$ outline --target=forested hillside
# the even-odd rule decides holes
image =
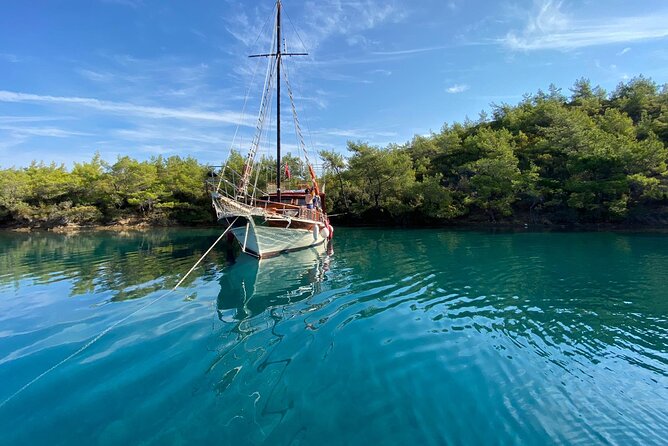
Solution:
[[[6,225],[49,227],[71,224],[101,224],[140,219],[157,224],[211,222],[210,203],[205,192],[204,183],[208,169],[192,158],[171,157],[167,158],[158,157],[144,162],[121,156],[114,164],[107,164],[97,154],[90,162],[78,163],[70,170],[61,165],[37,163],[22,169],[11,168],[0,171],[0,221]]]
[[[668,88],[640,76],[622,84],[609,94],[582,78],[566,94],[555,87],[526,96],[518,105],[492,104],[491,116],[482,112],[478,120],[445,125],[439,132],[416,137],[407,144],[375,147],[363,142],[348,142],[348,151],[332,150],[321,152],[330,214],[340,214],[339,223],[414,224],[501,222],[552,224],[575,223],[615,223],[668,224]],[[194,224],[212,222],[211,205],[203,183],[211,170],[192,158],[170,157],[139,161],[123,156],[111,165],[97,155],[89,162],[75,164],[72,169],[35,162],[27,168],[6,168],[0,171],[0,221],[2,225],[49,227],[67,224],[108,224],[133,218],[160,224]],[[292,188],[302,184],[307,172],[297,157],[283,158],[290,167]],[[275,160],[261,160],[257,185],[262,188],[272,181]],[[229,162],[230,170],[241,171],[244,159],[234,151]]]
[[[527,96],[517,105],[493,105],[491,117],[483,113],[478,120],[444,126],[441,131],[427,136],[417,136],[408,144],[379,148],[360,142],[350,142],[348,159],[329,151],[322,154],[328,168],[328,190],[335,203],[334,212],[344,212],[355,221],[357,217],[413,223],[449,221],[509,221],[533,223],[580,223],[625,222],[657,224],[668,220],[668,86],[660,87],[649,79],[639,77],[619,85],[610,95],[584,78],[575,83],[568,96],[555,87]]]

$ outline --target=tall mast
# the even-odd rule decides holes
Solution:
[[[276,66],[277,78],[276,83],[277,87],[277,116],[276,120],[277,126],[277,163],[276,167],[277,181],[277,201],[281,203],[281,147],[280,132],[281,128],[280,113],[280,101],[281,97],[280,93],[281,79],[280,75],[281,61],[281,1],[277,0],[277,17],[276,24],[277,22],[276,30],[277,38],[276,45],[277,43],[276,54]]]
[[[276,199],[279,203],[281,200],[281,155],[280,130],[280,87],[281,83],[280,72],[282,56],[305,56],[309,53],[286,52],[282,52],[281,31],[281,0],[276,0],[277,7],[276,26],[276,53],[250,55],[249,57],[276,57],[276,73],[277,77],[276,81],[277,97],[277,145],[276,176],[277,174],[276,186],[277,190]],[[245,181],[247,181],[250,170],[245,167],[244,175]],[[251,162],[254,155],[253,153],[247,165]]]

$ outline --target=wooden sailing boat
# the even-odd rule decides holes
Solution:
[[[334,234],[325,210],[325,196],[320,189],[313,167],[310,162],[297,117],[291,88],[285,73],[284,74],[292,107],[298,139],[305,158],[310,182],[305,189],[281,191],[282,164],[281,159],[281,69],[283,57],[307,54],[283,51],[281,36],[281,1],[277,0],[274,38],[276,44],[274,52],[254,55],[249,57],[267,57],[269,62],[258,119],[257,130],[241,173],[225,171],[230,167],[225,165],[220,175],[212,183],[216,183],[211,192],[213,205],[219,222],[231,226],[231,232],[238,241],[243,252],[258,258],[264,258],[278,255],[282,253],[324,245]],[[251,181],[265,118],[270,105],[274,82],[276,91],[276,191],[262,191],[257,188]]]

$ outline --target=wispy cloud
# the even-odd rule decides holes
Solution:
[[[606,17],[602,15],[593,19],[584,19],[574,18],[562,11],[563,1],[541,0],[535,4],[535,8],[528,17],[524,29],[519,31],[515,30],[508,33],[498,42],[513,50],[567,50],[599,45],[624,43],[663,38],[668,37],[668,11],[659,11],[651,15],[631,17]]]
[[[346,38],[346,42],[349,46],[354,47],[361,47],[366,48],[374,46],[379,44],[379,41],[370,39],[360,34],[356,34],[350,36]]]
[[[470,89],[470,86],[466,84],[455,84],[451,86],[447,88],[446,87],[446,92],[451,94],[455,94],[462,93]]]
[[[275,22],[269,18],[270,10],[256,10],[256,14],[250,17],[246,11],[242,11],[232,14],[225,18],[227,32],[246,47],[255,46],[258,42],[262,42],[262,47],[265,47],[267,43],[271,42],[272,36],[267,26]]]
[[[124,141],[131,141],[149,143],[154,144],[160,142],[169,145],[173,145],[186,143],[191,145],[194,143],[203,143],[207,145],[222,146],[228,146],[231,141],[229,136],[212,132],[211,131],[203,132],[187,127],[175,127],[167,128],[163,126],[157,126],[147,125],[134,128],[126,129],[119,129],[114,131],[113,135]]]
[[[33,122],[61,121],[75,119],[67,116],[17,116],[5,115],[0,117],[0,124],[28,123]]]
[[[384,69],[375,69],[370,72],[370,74],[377,74],[385,76],[390,76],[392,75],[392,71]]]
[[[0,102],[54,104],[76,106],[118,114],[129,114],[149,118],[166,118],[197,121],[208,121],[231,124],[250,125],[252,120],[241,114],[227,111],[219,112],[191,109],[183,109],[153,106],[147,106],[121,102],[115,102],[83,97],[69,97],[33,94],[0,90]]]
[[[420,53],[429,52],[450,48],[452,46],[433,46],[413,48],[399,50],[389,51],[377,51],[371,53],[374,55],[388,56],[403,55],[408,55]]]
[[[616,54],[620,56],[626,54],[631,51],[631,48],[627,47],[625,48],[621,51],[618,53]]]
[[[17,56],[13,54],[7,53],[0,53],[0,60],[3,60],[12,63],[17,63],[21,61],[21,59]]]
[[[348,44],[367,43],[359,36],[365,31],[370,30],[386,22],[397,22],[403,20],[405,15],[402,8],[394,1],[365,0],[347,1],[336,0],[331,2],[312,1],[305,3],[306,16],[310,17],[308,29],[303,33],[305,44],[314,50],[319,46],[321,42],[335,35],[358,36],[355,41],[349,41]]]
[[[398,23],[407,16],[405,5],[401,5],[398,0],[344,0],[314,1],[305,1],[302,10],[305,20],[295,17],[299,24],[299,30],[293,27],[291,13],[299,9],[287,7],[283,9],[283,36],[287,39],[288,49],[309,51],[313,57],[322,43],[335,36],[343,40],[350,46],[367,48],[379,45],[379,41],[369,38],[366,32],[387,23]],[[271,42],[272,34],[269,27],[274,24],[270,9],[261,7],[249,11],[244,2],[234,6],[243,6],[245,10],[231,11],[225,19],[225,30],[246,47],[264,48]]]
[[[104,72],[86,69],[77,69],[76,71],[83,77],[89,80],[96,82],[108,82],[114,80],[114,74]]]
[[[128,6],[134,8],[138,8],[138,7],[143,5],[143,0],[101,0],[102,3],[113,4]]]
[[[374,83],[370,80],[351,75],[334,72],[325,72],[321,74],[321,78],[326,80],[338,82],[345,82],[366,84],[370,84]]]
[[[206,42],[207,40],[207,35],[202,32],[198,30],[193,28],[194,29],[190,29],[190,32],[203,42]]]
[[[351,140],[383,140],[396,138],[398,135],[396,132],[371,128],[350,128],[346,129],[338,128],[326,128],[322,129],[319,129],[313,132],[313,134],[322,137],[328,137],[345,138]]]
[[[21,126],[10,126],[0,125],[0,130],[10,132],[17,135],[38,136],[46,137],[65,138],[75,136],[90,136],[90,134],[76,131],[72,131],[54,127],[43,127]]]
[[[21,145],[29,138],[24,135],[19,135],[15,133],[10,133],[7,137],[3,137],[0,141],[0,151],[8,151],[13,148]],[[3,161],[0,163],[0,167],[1,166],[7,167],[6,160],[10,158],[4,157]]]

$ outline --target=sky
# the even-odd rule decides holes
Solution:
[[[410,141],[413,137],[439,131],[445,123],[477,118],[481,110],[490,112],[492,104],[518,103],[524,94],[547,89],[551,82],[568,94],[575,80],[584,77],[610,91],[621,82],[641,74],[661,84],[668,82],[668,3],[664,0],[633,2],[626,0],[327,0],[311,1],[283,0],[283,27],[286,49],[310,54],[285,60],[304,137],[311,153],[325,148],[346,154],[346,141],[362,141],[379,146]],[[142,160],[159,155],[193,156],[203,163],[222,164],[231,148],[246,152],[255,132],[267,60],[246,56],[270,51],[274,1],[198,0],[33,0],[4,2],[0,22],[0,168],[27,166],[32,160],[66,164],[90,160],[97,151],[108,162],[126,154]],[[282,97],[283,152],[299,153],[285,86]],[[261,150],[275,151],[273,136],[268,136],[276,123],[268,120]]]

